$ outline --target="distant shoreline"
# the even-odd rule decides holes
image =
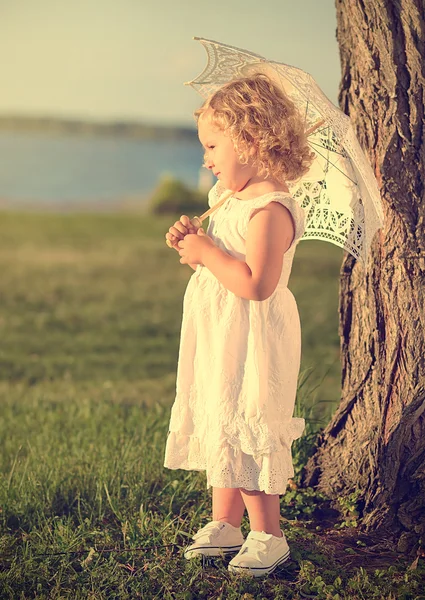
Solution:
[[[25,199],[27,200],[20,200],[9,198],[0,198],[0,211],[21,212],[30,212],[41,213],[43,212],[63,214],[70,213],[105,213],[132,212],[143,213],[147,212],[149,202],[150,194],[142,195],[139,196],[93,200],[94,199],[84,200],[45,201]]]
[[[130,121],[115,121],[95,122],[86,120],[50,117],[38,117],[14,115],[0,115],[0,131],[19,132],[37,132],[83,136],[109,136],[148,140],[183,140],[199,142],[196,129],[191,127],[148,124]]]

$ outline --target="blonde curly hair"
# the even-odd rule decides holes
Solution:
[[[282,183],[296,181],[306,174],[316,156],[309,148],[302,117],[295,105],[283,91],[265,73],[255,73],[254,75],[232,81],[224,85],[207,99],[194,113],[196,124],[202,115],[210,110],[213,126],[227,133],[232,139],[239,162],[244,165],[249,162],[257,171],[260,176],[273,178]],[[254,154],[249,157],[249,151],[255,149]]]

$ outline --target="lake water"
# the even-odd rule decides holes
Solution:
[[[137,198],[142,203],[146,201],[163,175],[167,173],[193,187],[197,187],[202,163],[202,146],[195,141],[168,141],[138,140],[113,137],[84,137],[35,133],[18,133],[0,132],[0,201],[3,206],[26,206],[48,205],[56,207],[98,203],[107,205],[123,198]]]

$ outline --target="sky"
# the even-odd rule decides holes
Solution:
[[[194,125],[192,113],[203,101],[194,89],[183,84],[199,75],[206,64],[206,53],[200,42],[193,40],[194,36],[210,39],[251,51],[270,59],[296,66],[310,73],[331,101],[336,105],[341,72],[336,34],[336,17],[335,0],[217,0],[211,2],[188,0],[0,0],[0,54],[3,58],[0,73],[0,114],[51,116],[102,121],[117,119],[169,125]]]

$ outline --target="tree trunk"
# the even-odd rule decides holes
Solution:
[[[343,254],[339,303],[342,376],[341,404],[328,425],[319,435],[314,451],[302,473],[301,484],[315,487],[334,499],[357,491],[359,495],[359,530],[387,533],[400,551],[412,553],[425,545],[425,344],[424,340],[425,224],[424,68],[425,62],[425,10],[423,0],[336,0],[337,27],[342,73],[339,95],[340,108],[350,117],[360,143],[370,160],[380,186],[386,222],[384,228],[377,232],[366,268],[348,253]]]

